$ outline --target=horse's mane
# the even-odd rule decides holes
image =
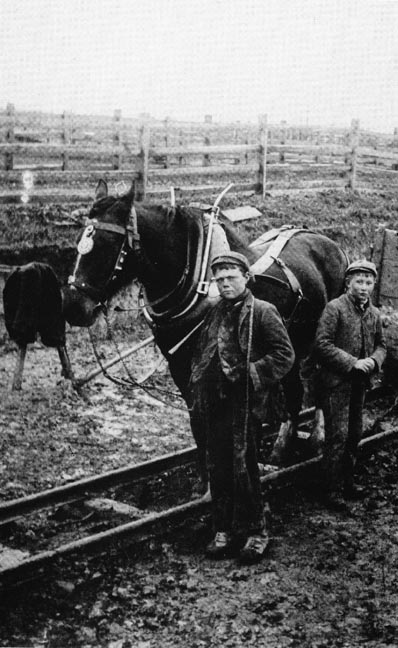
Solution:
[[[174,207],[164,204],[153,204],[142,202],[144,203],[136,203],[136,207],[140,210],[145,213],[147,210],[151,212],[156,211],[160,217],[165,219],[165,224],[170,226],[178,220],[184,224],[184,229],[189,232],[196,231],[203,218],[203,212],[200,208],[192,206],[177,205]],[[218,219],[225,231],[231,249],[238,251],[246,255],[252,262],[255,257],[247,245],[238,234],[234,225],[221,212]],[[92,206],[90,212],[90,218],[100,218],[104,213],[117,205],[126,215],[129,208],[127,201],[124,200],[125,196],[118,197],[112,196],[106,196],[96,201]]]

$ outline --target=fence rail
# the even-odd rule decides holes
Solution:
[[[352,120],[351,129],[328,130],[269,125],[265,114],[260,117],[258,124],[213,124],[208,115],[204,123],[175,123],[168,119],[158,123],[145,116],[143,121],[122,118],[121,111],[115,111],[113,118],[80,116],[69,113],[54,115],[43,113],[18,113],[10,103],[5,111],[0,110],[0,177],[4,186],[0,199],[19,199],[24,191],[21,186],[21,172],[29,170],[35,173],[34,184],[30,198],[56,195],[68,198],[85,196],[95,177],[135,178],[138,196],[143,199],[148,195],[166,193],[171,183],[183,183],[181,190],[214,190],[232,178],[236,189],[258,190],[264,196],[269,188],[278,188],[279,180],[293,184],[292,174],[298,174],[301,188],[315,187],[322,183],[325,188],[339,186],[358,188],[360,176],[381,171],[398,176],[398,129],[391,137],[360,131],[358,120]],[[309,181],[300,176],[309,170],[313,176]],[[197,184],[201,177],[206,182],[202,185]],[[68,188],[70,182],[81,185]]]

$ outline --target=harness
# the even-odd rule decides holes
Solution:
[[[186,260],[182,274],[176,285],[167,293],[154,300],[147,299],[146,290],[142,288],[144,297],[143,312],[147,322],[152,328],[167,322],[181,322],[185,316],[191,317],[197,310],[200,315],[200,321],[190,328],[183,338],[169,350],[169,354],[175,353],[203,323],[204,315],[203,304],[212,296],[209,292],[211,284],[209,280],[211,258],[229,246],[223,228],[217,221],[219,210],[219,203],[232,184],[224,189],[206,215],[207,221],[205,226],[203,215],[198,228],[198,241],[197,250],[193,250],[191,237],[187,236]],[[117,278],[123,267],[127,254],[131,251],[138,255],[142,254],[140,235],[138,231],[137,213],[133,204],[129,212],[127,224],[123,226],[110,223],[103,223],[94,218],[88,221],[78,245],[78,254],[72,275],[68,279],[68,285],[84,293],[102,305],[109,287]],[[78,281],[77,273],[82,256],[90,253],[94,245],[93,239],[97,231],[104,231],[123,236],[115,265],[101,290],[85,282]],[[289,286],[297,298],[294,308],[285,324],[289,326],[300,302],[303,298],[303,293],[299,282],[294,274],[278,256],[290,238],[301,230],[286,226],[278,230],[273,230],[260,237],[249,247],[256,247],[273,239],[272,244],[265,254],[258,259],[250,268],[253,273],[279,283],[279,279],[263,274],[274,262],[280,266],[286,276]],[[188,276],[191,282],[187,288]]]
[[[301,232],[308,232],[308,230],[295,228],[289,225],[285,225],[278,229],[274,229],[264,234],[254,241],[249,247],[254,248],[265,245],[270,241],[274,241],[264,254],[257,259],[251,267],[251,272],[255,275],[270,279],[272,281],[278,281],[276,278],[265,274],[268,269],[275,263],[281,268],[287,280],[289,286],[296,298],[296,302],[292,311],[289,316],[285,321],[286,328],[289,328],[300,302],[305,298],[299,281],[293,272],[279,256],[282,251],[290,239],[297,234]]]

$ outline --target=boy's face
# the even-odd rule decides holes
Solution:
[[[374,289],[375,283],[375,278],[372,273],[362,272],[357,272],[348,277],[347,282],[347,293],[349,294],[363,304],[367,302],[371,295]]]
[[[221,297],[228,300],[233,300],[245,291],[246,285],[249,279],[249,273],[245,273],[239,266],[216,266],[214,270],[214,277]]]

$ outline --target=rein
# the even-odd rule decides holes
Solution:
[[[127,387],[135,389],[140,389],[163,404],[178,410],[186,411],[186,408],[164,399],[154,392],[159,392],[167,396],[179,399],[183,399],[179,393],[175,392],[155,386],[144,385],[143,383],[156,371],[158,365],[153,368],[143,379],[139,380],[132,375],[121,353],[118,345],[115,340],[106,310],[103,312],[107,328],[107,333],[114,346],[120,361],[127,375],[126,378],[118,378],[110,374],[107,369],[103,364],[100,354],[97,349],[93,333],[91,327],[87,328],[94,356],[104,376],[113,383],[121,387]]]

